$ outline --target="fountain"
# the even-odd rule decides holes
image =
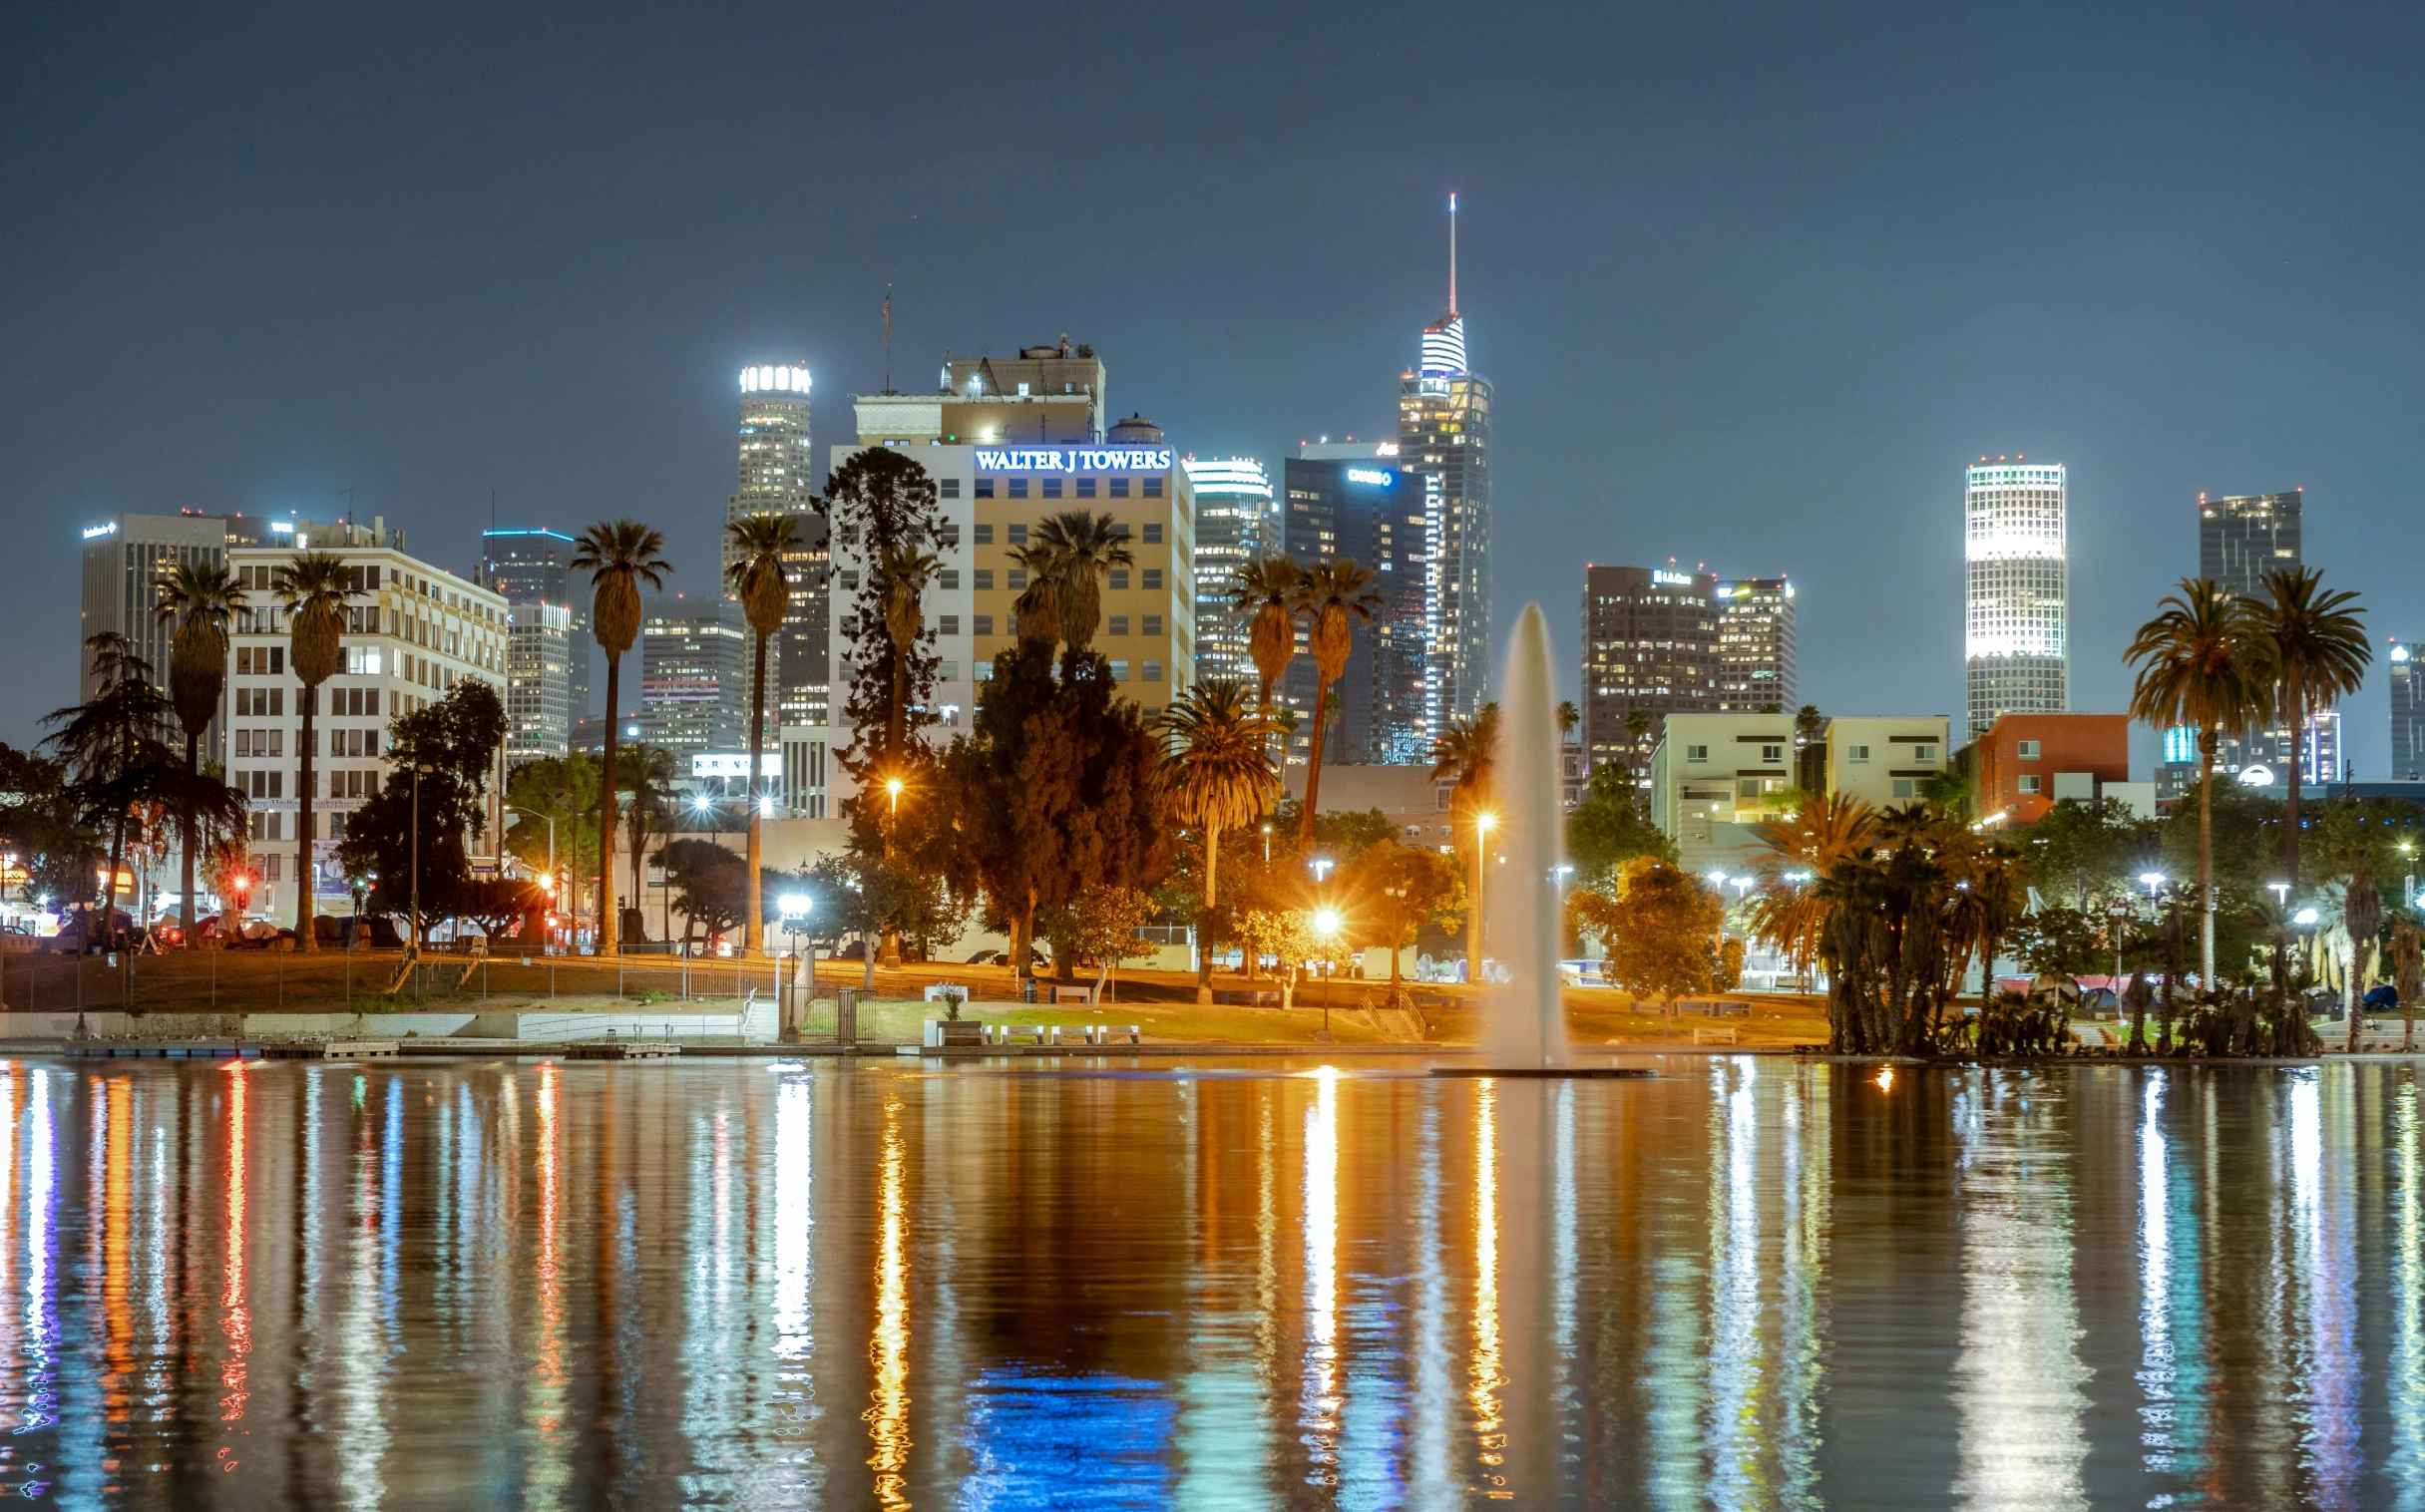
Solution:
[[[1489,954],[1510,979],[1485,988],[1484,1067],[1435,1069],[1438,1075],[1589,1077],[1650,1075],[1647,1069],[1571,1066],[1568,1057],[1558,964],[1563,931],[1560,867],[1564,816],[1560,799],[1559,740],[1545,618],[1537,601],[1525,606],[1514,629],[1502,677],[1495,774],[1499,810],[1493,834],[1498,859],[1487,863],[1481,889]]]

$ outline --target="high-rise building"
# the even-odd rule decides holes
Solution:
[[[403,536],[376,519],[370,526],[299,521],[273,527],[270,546],[230,546],[226,561],[254,606],[239,612],[231,637],[230,668],[220,716],[231,733],[226,779],[248,797],[250,850],[259,881],[249,903],[252,914],[292,922],[302,879],[312,878],[322,913],[349,899],[349,884],[333,857],[352,813],[378,793],[387,774],[388,732],[395,716],[423,709],[465,682],[479,681],[504,691],[509,655],[509,608],[501,593],[405,554]],[[302,689],[286,662],[291,628],[271,589],[276,569],[302,549],[339,555],[360,585],[349,597],[340,671],[319,686],[315,739],[313,833],[308,853],[298,826]],[[493,788],[488,822],[473,847],[476,855],[493,855],[503,800]]]
[[[1430,649],[1424,698],[1424,719],[1428,729],[1441,729],[1449,718],[1469,717],[1488,699],[1491,580],[1490,382],[1468,368],[1463,321],[1455,298],[1454,199],[1451,195],[1449,306],[1421,332],[1418,363],[1401,375],[1399,411],[1399,457],[1419,491],[1424,522],[1425,611]]]
[[[749,698],[750,632],[737,602],[720,596],[693,598],[676,595],[650,597],[644,603],[639,639],[641,686],[635,721],[640,740],[672,750],[679,759],[705,752],[727,753],[745,748]]]
[[[544,758],[568,756],[574,723],[571,674],[573,634],[570,610],[562,603],[522,602],[508,604],[506,703],[508,719],[506,750],[509,767]]]
[[[1729,711],[1761,712],[1775,707],[1790,715],[1797,710],[1796,590],[1786,577],[1719,581],[1713,594],[1719,611],[1719,671],[1718,708]]]
[[[1965,633],[1968,733],[1974,740],[2008,712],[2064,712],[2067,707],[2067,473],[2063,464],[2029,464],[2018,458],[1983,459],[1965,471],[1966,569]]]
[[[1285,552],[1300,567],[1349,559],[1375,571],[1371,591],[1381,600],[1370,621],[1351,621],[1351,652],[1333,689],[1339,708],[1325,720],[1324,762],[1367,765],[1427,763],[1435,729],[1424,716],[1430,654],[1426,537],[1420,476],[1402,465],[1390,443],[1306,445],[1301,456],[1284,460],[1282,535]],[[1284,682],[1284,698],[1301,716],[1291,759],[1308,756],[1317,673],[1306,642],[1310,626],[1300,621],[1297,634],[1304,653],[1292,661]]]
[[[819,478],[811,442],[811,376],[804,364],[748,366],[739,376],[738,485],[726,504],[726,524],[745,515],[778,512],[799,516],[796,549],[785,556],[789,602],[783,624],[770,651],[767,743],[771,749],[780,725],[825,723],[831,692],[829,556],[826,519],[815,510]],[[721,544],[719,585],[729,597],[734,553],[728,536]]]
[[[593,641],[588,618],[593,596],[587,583],[570,566],[577,547],[574,538],[552,529],[497,529],[483,533],[479,581],[503,595],[510,606],[554,605],[566,609],[563,650],[564,682],[562,692],[533,693],[551,705],[561,695],[570,728],[591,717]],[[544,616],[518,616],[517,623],[537,630]],[[513,684],[509,675],[509,707],[514,702]],[[553,659],[543,658],[533,665],[553,665]]]
[[[267,524],[257,518],[187,511],[173,516],[122,514],[84,527],[78,659],[81,667],[79,699],[90,699],[96,683],[91,656],[81,648],[83,639],[109,631],[125,635],[153,670],[155,684],[166,690],[170,672],[170,642],[175,627],[155,618],[158,577],[179,564],[202,562],[224,565],[227,549],[268,541]],[[218,760],[216,727],[206,735],[203,754]]]
[[[1225,679],[1253,683],[1258,675],[1249,651],[1250,613],[1241,613],[1236,604],[1237,571],[1245,562],[1278,548],[1280,533],[1272,484],[1262,462],[1254,458],[1189,459],[1182,463],[1194,496],[1195,651],[1198,680]]]
[[[2275,568],[2300,567],[2301,490],[2286,493],[2215,498],[2200,494],[2200,575],[2246,597],[2261,597],[2263,574]]]
[[[1649,787],[1651,765],[1670,714],[1720,711],[1724,670],[1718,578],[1712,573],[1587,565],[1582,606],[1582,739],[1589,766],[1614,763],[1630,772],[1637,787]]]
[[[2410,646],[2393,640],[2387,658],[2390,709],[2391,777],[2395,780],[2415,780],[2425,772],[2425,698],[2420,698],[2419,679]]]

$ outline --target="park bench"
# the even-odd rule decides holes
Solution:
[[[926,1020],[924,1026],[924,1048],[981,1048],[986,1042],[985,1025],[976,1020]]]
[[[994,1043],[1007,1045],[1015,1042],[1024,1042],[1040,1046],[1046,1043],[1046,1034],[1044,1026],[1031,1024],[1004,1024],[986,1025],[987,1032]]]
[[[1094,989],[1089,986],[1075,986],[1055,985],[1052,989],[1051,1002],[1074,1002],[1090,1005],[1094,1002]]]

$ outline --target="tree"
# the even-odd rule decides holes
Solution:
[[[541,758],[515,767],[508,775],[506,795],[510,809],[525,811],[511,820],[504,837],[508,849],[534,872],[553,865],[563,875],[550,881],[565,886],[562,908],[577,915],[584,880],[581,858],[602,855],[597,836],[602,765],[587,753],[576,751],[563,758]]]
[[[2403,1014],[2403,1052],[2413,1052],[2415,1045],[2415,1026],[2418,995],[2425,990],[2425,935],[2411,913],[2404,911],[2395,919],[2392,936],[2392,948],[2400,1006]]]
[[[1469,718],[1453,719],[1432,744],[1432,780],[1451,782],[1450,811],[1460,837],[1470,831],[1473,846],[1468,878],[1479,878],[1487,862],[1486,832],[1498,805],[1495,784],[1499,708],[1490,701]],[[1467,981],[1480,981],[1483,952],[1483,922],[1474,909],[1466,921]]]
[[[546,896],[527,879],[498,877],[466,880],[456,887],[453,912],[471,920],[479,926],[487,943],[493,947],[508,928],[544,910]]]
[[[838,553],[853,553],[867,566],[858,592],[841,621],[850,646],[845,665],[834,670],[849,684],[841,715],[854,734],[839,758],[862,789],[851,815],[859,842],[872,844],[879,831],[866,806],[868,794],[881,789],[883,774],[898,775],[920,764],[914,746],[923,749],[922,732],[937,719],[928,706],[938,663],[933,653],[933,633],[923,627],[917,600],[935,568],[934,554],[947,544],[935,483],[914,459],[893,448],[866,448],[852,456],[830,476],[825,500]]]
[[[172,714],[171,702],[151,683],[152,670],[123,633],[105,630],[86,639],[95,675],[94,695],[83,703],[53,711],[42,720],[56,729],[46,742],[76,774],[64,791],[83,825],[110,833],[111,841],[99,915],[104,933],[114,930],[116,883],[124,864],[129,818],[137,805],[154,799],[158,775],[175,764],[163,737]],[[79,887],[78,897],[91,896]]]
[[[1237,911],[1233,929],[1250,961],[1267,954],[1273,957],[1275,972],[1282,982],[1282,1008],[1292,1008],[1296,968],[1315,956],[1319,948],[1306,911],[1294,908],[1253,908]]]
[[[1353,622],[1369,622],[1385,602],[1370,586],[1379,573],[1350,559],[1324,560],[1300,569],[1294,600],[1298,609],[1310,619],[1309,647],[1316,665],[1316,694],[1305,801],[1306,815],[1301,832],[1301,844],[1311,840],[1311,815],[1319,810],[1319,791],[1328,693],[1345,666],[1352,647]]]
[[[618,953],[618,924],[610,855],[614,823],[621,659],[636,639],[642,614],[641,583],[660,591],[671,565],[664,560],[661,533],[634,520],[595,523],[578,539],[571,568],[590,572],[594,591],[593,632],[607,661],[603,764],[599,790],[600,814],[598,822],[599,892],[597,950],[601,955]]]
[[[2023,919],[2016,932],[2016,954],[2023,965],[2033,973],[2052,973],[2070,976],[2096,973],[2111,960],[2112,950],[2100,917],[2065,905],[2048,905]]]
[[[1842,865],[1860,860],[1872,851],[1877,816],[1867,803],[1838,792],[1821,798],[1807,796],[1793,812],[1760,822],[1752,834],[1770,853],[1757,864],[1758,889],[1747,899],[1755,937],[1788,953],[1801,973],[1808,974],[1819,957],[1834,894],[1816,885]]]
[[[201,560],[174,565],[156,580],[155,618],[173,624],[170,696],[186,736],[186,772],[200,776],[199,741],[217,714],[224,690],[230,626],[247,599],[233,572],[221,563]],[[186,948],[197,945],[197,869],[202,843],[197,812],[181,811],[181,918]]]
[[[1347,862],[1340,873],[1340,891],[1347,901],[1346,920],[1354,940],[1388,948],[1391,958],[1391,1003],[1400,1004],[1403,994],[1399,953],[1416,944],[1423,927],[1448,922],[1465,904],[1463,881],[1456,864],[1434,850],[1400,846],[1395,840],[1383,839]]]
[[[628,922],[631,927],[625,938],[644,941],[644,912],[640,905],[644,888],[643,861],[650,833],[669,830],[673,817],[669,802],[678,768],[673,752],[664,747],[645,745],[631,747],[624,767],[622,787],[631,794],[630,806],[623,820],[624,840],[632,871],[633,893]]]
[[[1575,868],[1575,881],[1583,887],[1604,887],[1612,881],[1618,868],[1639,856],[1655,856],[1673,865],[1680,865],[1674,841],[1645,819],[1636,805],[1633,785],[1624,769],[1610,762],[1593,768],[1582,800],[1565,819],[1565,846],[1567,859]]]
[[[1134,565],[1125,530],[1110,515],[1073,511],[1050,515],[1037,526],[1033,541],[1012,556],[1031,571],[1030,591],[1038,593],[1037,604],[1062,641],[1075,650],[1086,650],[1100,621],[1101,590],[1110,569]],[[1028,622],[1030,611],[1024,598],[1018,607],[1022,627]]]
[[[672,906],[685,913],[685,945],[700,926],[707,930],[710,944],[747,919],[751,888],[744,859],[714,841],[692,838],[670,839],[656,854],[656,860],[664,869]]]
[[[1710,885],[1656,858],[1643,857],[1627,864],[1621,875],[1621,887],[1606,915],[1607,972],[1634,995],[1658,994],[1669,1008],[1682,993],[1711,990],[1719,963],[1719,934],[1725,914],[1724,902]]]
[[[92,829],[80,823],[67,764],[0,743],[0,849],[14,855],[24,875],[21,892],[27,903],[48,899],[64,910],[92,901],[103,852]]]
[[[470,877],[468,841],[485,830],[487,784],[507,725],[503,702],[489,684],[466,680],[436,702],[390,721],[390,770],[380,792],[355,811],[336,855],[347,875],[371,879],[368,905],[373,912],[392,915],[408,912],[413,899],[416,866],[424,919],[461,916]]]
[[[765,804],[761,754],[764,741],[766,668],[770,641],[780,630],[789,605],[789,586],[784,566],[784,555],[798,548],[798,517],[780,512],[750,514],[727,525],[727,537],[736,557],[728,570],[729,585],[741,603],[755,640],[748,745],[747,871],[749,892],[744,950],[754,958],[765,954],[759,888],[762,851],[761,819]]]
[[[1299,568],[1284,556],[1268,555],[1248,560],[1236,572],[1235,611],[1250,616],[1249,649],[1259,673],[1259,706],[1268,713],[1272,707],[1272,691],[1295,655]]]
[[[2196,727],[2200,757],[2200,807],[2201,978],[2205,991],[2216,990],[2214,882],[2211,819],[2214,761],[2222,736],[2243,730],[2269,704],[2269,672],[2260,631],[2237,596],[2210,579],[2183,579],[2180,592],[2163,600],[2159,614],[2141,627],[2124,658],[2137,667],[2130,713],[2160,730],[2183,726]]]
[[[2137,894],[2139,876],[2152,870],[2161,850],[2161,822],[2140,818],[2119,798],[2096,800],[2060,799],[2014,837],[2030,857],[2030,873],[2042,897],[2063,902],[2076,909],[2091,910],[2100,899]]]
[[[2383,913],[2371,865],[2361,857],[2345,883],[2343,921],[2351,945],[2350,969],[2344,991],[2349,1017],[2347,1048],[2352,1055],[2361,1052],[2365,988],[2363,980],[2378,946]]]
[[[2320,569],[2302,567],[2273,568],[2262,579],[2266,596],[2250,609],[2255,630],[2264,640],[2264,659],[2276,680],[2276,714],[2289,724],[2292,742],[2283,831],[2283,877],[2295,895],[2298,885],[2301,786],[2306,765],[2306,724],[2310,714],[2358,691],[2371,656],[2355,592],[2322,590]]]
[[[1249,706],[1244,685],[1218,679],[1181,692],[1157,719],[1157,732],[1164,742],[1160,783],[1174,817],[1203,831],[1204,878],[1198,921],[1198,1001],[1210,1002],[1210,977],[1218,903],[1218,862],[1221,831],[1240,828],[1259,820],[1282,785],[1269,751],[1270,718]]]
[[[1096,962],[1098,1002],[1120,958],[1154,953],[1156,946],[1138,941],[1134,931],[1151,920],[1156,910],[1149,892],[1117,885],[1087,890],[1076,895],[1039,917],[1038,927],[1054,946],[1056,960],[1075,965],[1081,957]]]
[[[1561,741],[1571,737],[1580,724],[1580,713],[1575,703],[1569,700],[1559,702],[1556,709],[1556,719]]]
[[[289,619],[289,669],[302,685],[298,701],[300,716],[296,871],[297,881],[296,946],[307,953],[318,949],[313,924],[317,871],[314,858],[317,738],[315,725],[319,687],[343,669],[342,635],[346,624],[346,606],[360,578],[338,554],[304,551],[276,568],[270,586]]]

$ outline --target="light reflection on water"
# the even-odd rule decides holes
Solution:
[[[447,1061],[362,1066],[0,1062],[0,1493],[79,1506],[451,1505],[1443,1507],[1492,1498],[1523,1506],[2425,1506],[2425,1107],[2407,1065],[1921,1072],[1733,1058],[1671,1061],[1655,1083],[1429,1080],[1393,1065],[1198,1075],[698,1061],[647,1067]]]

